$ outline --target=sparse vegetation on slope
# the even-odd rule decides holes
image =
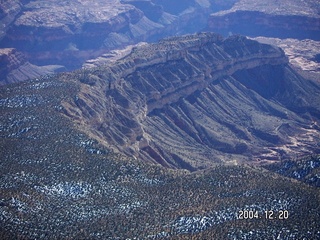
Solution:
[[[319,210],[320,202],[319,189],[291,180],[258,167],[217,165],[213,168],[192,173],[182,170],[169,170],[159,166],[144,163],[138,159],[128,158],[102,145],[79,130],[77,125],[64,116],[64,108],[60,102],[73,101],[78,95],[82,85],[75,77],[77,73],[48,77],[0,89],[0,117],[1,121],[0,134],[0,165],[0,206],[1,238],[22,239],[122,239],[128,238],[151,239],[169,238],[174,239],[185,239],[222,238],[226,239],[243,238],[253,239],[257,237],[306,238],[314,239],[319,238]],[[289,215],[288,219],[266,219],[264,211],[271,211],[279,217],[279,211],[288,211]],[[252,219],[239,219],[240,211],[256,211],[259,217]]]

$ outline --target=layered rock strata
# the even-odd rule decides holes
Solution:
[[[134,48],[129,54],[105,67],[78,71],[77,76],[83,84],[74,102],[64,102],[64,113],[79,123],[82,129],[100,141],[112,146],[122,152],[169,167],[193,169],[206,167],[221,161],[275,160],[296,154],[316,150],[319,139],[319,129],[317,123],[319,116],[319,96],[319,86],[315,86],[298,76],[288,65],[288,59],[281,49],[260,43],[239,36],[235,36],[225,39],[215,34],[205,33],[163,40],[157,44],[149,44]]]
[[[217,11],[231,6],[233,1],[224,2],[216,1],[202,1],[196,0],[186,1],[182,4],[164,0],[134,0],[123,0],[93,1],[78,1],[68,2],[59,0],[45,1],[2,1],[0,13],[0,48],[14,48],[23,53],[32,64],[39,65],[64,65],[68,70],[80,68],[86,60],[98,57],[112,50],[122,48],[143,41],[154,41],[166,36],[198,31],[206,26],[208,15],[215,9]]]
[[[301,40],[293,39],[265,38],[267,37],[258,37],[254,39],[262,43],[271,44],[275,45],[283,49],[288,57],[290,63],[298,69],[303,70],[300,72],[308,78],[310,78],[320,82],[320,53],[319,55],[320,42],[308,39]]]

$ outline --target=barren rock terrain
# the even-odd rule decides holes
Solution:
[[[319,82],[320,80],[320,65],[319,54],[320,42],[308,39],[301,40],[293,39],[282,39],[274,38],[258,37],[254,39],[260,42],[275,45],[283,49],[288,57],[290,63],[298,69],[301,70],[300,73],[307,77]]]

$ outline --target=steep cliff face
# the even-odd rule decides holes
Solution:
[[[123,152],[150,161],[157,162],[165,166],[191,169],[207,167],[220,161],[275,160],[298,153],[310,152],[317,148],[319,137],[319,129],[316,122],[319,118],[319,87],[301,78],[287,65],[288,61],[283,51],[278,48],[256,42],[243,37],[235,36],[225,39],[218,35],[208,33],[167,39],[157,44],[149,44],[134,48],[129,54],[107,67],[86,71],[80,71],[78,76],[83,80],[81,91],[73,102],[64,102],[64,113],[78,122],[83,130]]]
[[[43,1],[39,0],[29,1],[2,1],[0,8],[0,48],[14,48],[23,53],[29,62],[35,65],[63,65],[69,70],[80,68],[86,60],[96,58],[115,49],[120,49],[142,41],[153,42],[164,37],[202,31],[206,28],[226,35],[230,33],[239,33],[243,35],[256,36],[286,37],[319,39],[319,5],[316,0],[300,1],[270,1],[266,5],[264,1],[242,0],[190,0],[177,3],[173,1],[163,0],[113,0],[105,1],[101,0],[93,2],[87,0],[70,2],[58,0]]]
[[[26,60],[25,56],[21,53],[18,52],[14,49],[6,48],[8,49],[1,49],[0,51],[0,55],[1,65],[0,74],[3,76],[14,69],[18,68],[18,67],[26,62]]]
[[[96,57],[109,50],[146,40],[153,40],[167,35],[197,30],[205,26],[207,17],[210,13],[211,3],[200,4],[193,0],[177,6],[171,3],[167,6],[165,1],[121,1],[117,0],[107,1],[95,1],[94,5],[91,1],[83,1],[69,2],[58,0],[51,1],[37,1],[13,2],[5,1],[1,7],[3,14],[0,19],[4,23],[1,27],[3,38],[0,44],[4,47],[11,47],[27,53],[28,58],[35,64],[57,64],[64,65],[71,69],[78,67],[87,59]]]
[[[96,1],[93,5],[91,1],[71,2],[67,2],[66,1],[33,1],[24,5],[19,15],[11,25],[5,37],[1,43],[4,46],[15,47],[19,50],[25,52],[32,61],[36,64],[52,64],[58,62],[63,65],[71,67],[79,66],[79,62],[83,62],[83,59],[101,54],[98,47],[102,47],[103,39],[111,32],[118,31],[121,29],[129,27],[130,24],[136,24],[143,16],[142,12],[130,5],[126,5],[122,4],[118,1]],[[76,60],[73,65],[71,60]]]
[[[273,0],[266,3],[262,1],[246,0],[239,0],[232,8],[228,10],[212,14],[208,21],[208,29],[225,34],[236,33],[251,36],[260,36],[286,38],[308,39],[320,40],[319,30],[320,26],[319,5],[317,1],[311,0],[300,2],[287,0],[285,1],[277,1]]]

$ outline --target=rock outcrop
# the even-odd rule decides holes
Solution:
[[[14,48],[24,53],[28,61],[35,65],[63,65],[69,70],[80,68],[86,60],[98,57],[112,50],[121,48],[144,41],[154,41],[167,36],[199,31],[205,27],[210,13],[230,7],[234,1],[223,2],[214,0],[210,1],[192,0],[177,4],[171,1],[163,0],[123,0],[95,1],[93,5],[91,1],[78,1],[68,2],[60,0],[48,1],[39,1],[2,1],[0,12],[0,48]]]
[[[295,1],[269,1],[267,5],[263,1],[243,0],[231,0],[227,1],[213,0],[189,0],[182,3],[165,0],[111,0],[107,1],[99,0],[92,5],[92,1],[78,1],[68,2],[60,0],[44,1],[37,0],[33,1],[6,1],[1,2],[0,11],[0,48],[14,48],[23,53],[31,64],[39,66],[46,65],[62,65],[68,70],[78,69],[89,59],[94,59],[104,55],[110,55],[110,51],[136,44],[142,41],[153,42],[164,37],[202,31],[204,28],[227,35],[231,33],[239,33],[243,35],[256,36],[306,38],[319,40],[319,6],[316,0],[310,0],[299,3]]]
[[[272,157],[272,151],[284,154],[291,151],[305,153],[312,150],[319,141],[319,86],[311,83],[300,77],[287,65],[287,60],[280,49],[240,37],[224,39],[212,33],[166,40],[160,43],[136,48],[132,53],[109,62],[110,66],[43,77],[17,84],[11,84],[0,88],[0,239],[216,239],[268,239],[272,238],[291,239],[318,239],[320,226],[320,193],[319,184],[320,156],[294,161],[281,161],[264,169],[258,166],[224,164],[195,172],[186,171],[213,165],[218,161],[237,163],[231,160],[251,160],[250,156]],[[157,162],[169,167],[182,169],[172,170],[156,164],[148,164],[140,159]],[[104,145],[108,144],[131,157],[117,153]],[[219,66],[225,69],[225,74],[217,72]],[[164,99],[166,103],[159,100],[157,106],[153,99]],[[245,215],[258,217],[249,221]],[[272,210],[277,219],[271,220]],[[215,74],[222,76],[216,80]],[[140,158],[133,159],[134,154]]]
[[[319,118],[319,87],[297,75],[288,65],[288,59],[281,49],[238,36],[233,36],[224,40],[220,35],[205,33],[163,40],[156,44],[148,44],[133,48],[130,53],[104,67],[78,71],[77,76],[83,84],[80,92],[73,102],[64,102],[64,113],[80,124],[80,128],[101,142],[106,142],[121,152],[164,165],[168,167],[194,169],[206,167],[221,161],[276,160],[299,153],[315,151],[320,136],[317,122]]]

